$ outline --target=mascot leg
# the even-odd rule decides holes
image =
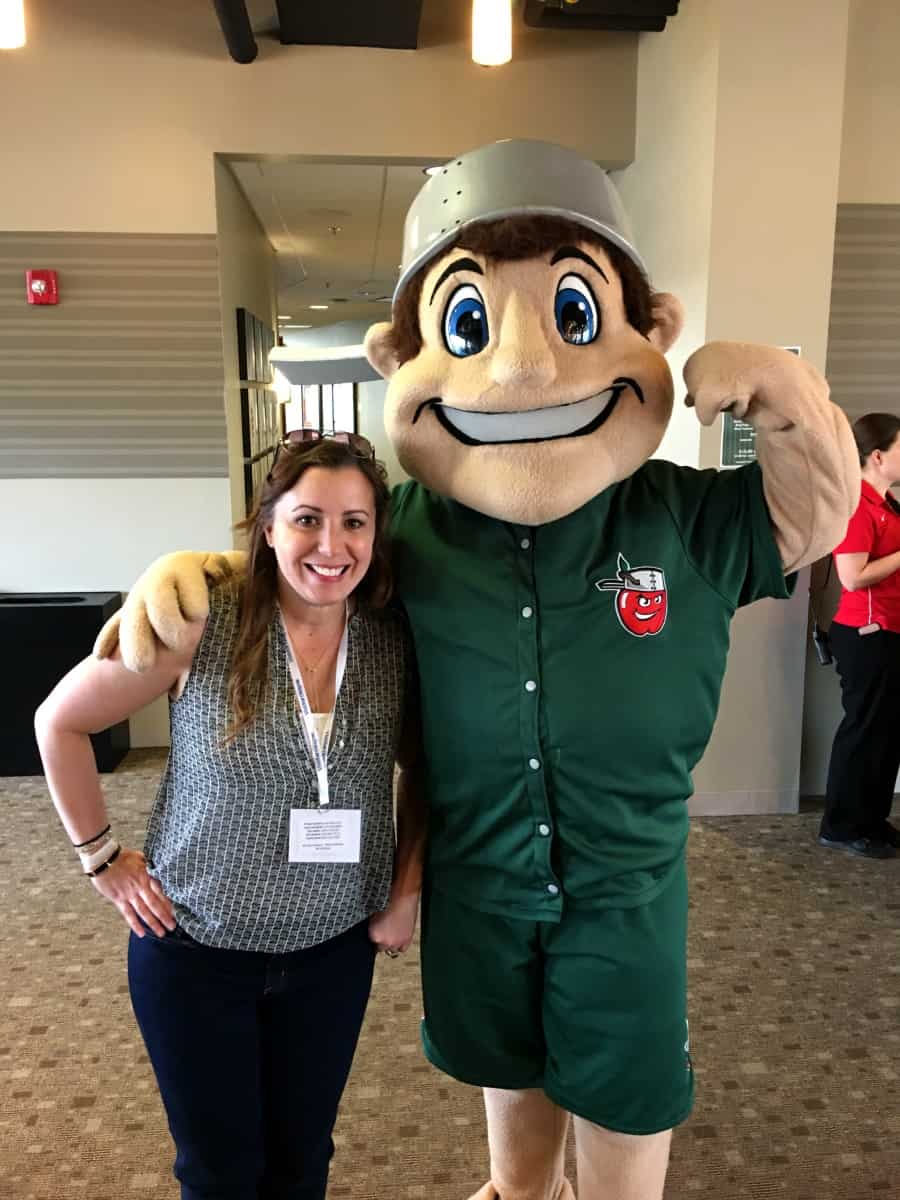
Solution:
[[[577,1155],[578,1189],[580,1200],[662,1200],[671,1140],[671,1130],[649,1135],[635,1135],[612,1132],[578,1117],[574,1120]]]
[[[470,1200],[574,1200],[574,1194],[564,1175],[564,1163],[569,1114],[551,1102],[540,1089],[514,1090],[484,1089],[491,1163],[491,1180]]]

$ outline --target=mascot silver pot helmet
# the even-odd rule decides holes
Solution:
[[[568,219],[607,238],[633,260],[646,274],[646,267],[635,248],[622,202],[606,171],[569,148],[542,141],[513,139],[488,144],[449,161],[425,183],[413,202],[405,221],[401,273],[394,294],[395,301],[407,282],[424,265],[435,257],[470,223],[521,215],[547,215]]]

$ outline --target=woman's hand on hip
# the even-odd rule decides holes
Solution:
[[[158,936],[164,936],[167,930],[174,930],[176,923],[172,904],[165,894],[159,881],[147,872],[145,856],[139,851],[123,848],[113,863],[90,881],[101,895],[115,905],[130,928],[139,936],[144,936],[147,926]]]

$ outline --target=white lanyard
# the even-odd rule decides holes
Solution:
[[[313,715],[291,640],[282,613],[281,618],[289,655],[289,664],[291,677],[302,715],[308,745],[316,772],[320,806],[327,806],[329,802],[329,792],[327,758]],[[344,626],[338,652],[335,683],[335,702],[331,712],[332,721],[346,666],[348,647],[348,621],[345,607]]]

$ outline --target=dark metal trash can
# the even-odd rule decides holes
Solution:
[[[0,689],[0,776],[33,775],[43,774],[33,728],[34,711],[63,675],[90,652],[97,633],[109,616],[121,607],[122,599],[119,592],[83,592],[79,593],[0,593],[0,660],[5,685]],[[130,748],[129,726],[127,720],[91,738],[99,770],[105,772],[113,770]]]

